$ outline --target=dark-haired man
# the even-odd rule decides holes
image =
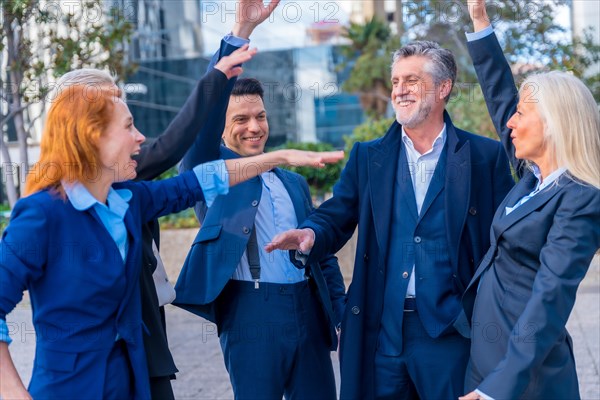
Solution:
[[[177,296],[175,304],[216,323],[225,361],[236,399],[328,399],[337,398],[330,352],[338,347],[335,326],[339,323],[344,307],[344,284],[336,258],[328,254],[302,271],[294,267],[285,251],[268,255],[262,248],[274,234],[297,227],[312,210],[311,199],[307,183],[301,176],[288,171],[273,169],[257,178],[231,189],[228,195],[218,197],[209,210],[204,203],[197,203],[196,213],[202,225],[189,254],[176,286]],[[217,152],[203,144],[214,139],[215,132],[202,132],[182,162],[183,169],[191,169],[196,165],[212,159],[246,157],[262,153],[270,133],[263,101],[264,92],[261,83],[254,79],[240,79],[235,84],[229,102],[222,132],[223,146]]]

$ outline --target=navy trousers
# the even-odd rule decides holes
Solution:
[[[469,357],[470,341],[457,333],[436,338],[431,338],[424,328],[416,311],[404,313],[402,330],[403,338],[402,354],[396,357],[384,355],[378,352],[375,357],[375,384],[376,398],[382,400],[400,399],[405,400],[413,399],[434,400],[456,399],[464,394],[464,380],[466,367]]]
[[[336,400],[335,382],[328,343],[328,328],[325,317],[316,297],[307,281],[295,284],[283,284],[261,283],[259,288],[255,290],[254,283],[231,280],[219,297],[217,316],[221,347],[236,399],[265,399],[280,400],[284,397],[290,400]]]

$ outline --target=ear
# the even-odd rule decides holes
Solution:
[[[440,84],[440,88],[439,99],[442,100],[446,98],[450,93],[452,89],[452,81],[450,80],[445,80]]]

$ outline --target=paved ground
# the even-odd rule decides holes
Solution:
[[[173,353],[180,372],[174,384],[177,399],[203,400],[224,399],[232,399],[232,392],[222,358],[215,326],[175,307],[168,307],[167,312],[170,342]],[[573,338],[582,399],[588,400],[600,400],[600,260],[596,258],[579,290],[576,304],[568,324],[568,328]],[[11,353],[16,362],[18,370],[25,381],[29,380],[35,347],[35,336],[31,322],[31,313],[27,299],[8,316],[9,325],[15,330],[11,347]],[[162,249],[175,249],[165,253],[165,260],[172,279],[176,277],[177,265],[181,265],[187,251],[180,250],[193,240],[193,232],[184,231],[176,234],[167,233],[163,236]],[[340,261],[346,270],[351,251],[341,254]],[[332,357],[337,372],[337,357],[334,353]]]

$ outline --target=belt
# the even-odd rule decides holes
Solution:
[[[406,297],[404,303],[404,312],[416,312],[417,310],[416,298],[414,297]]]

